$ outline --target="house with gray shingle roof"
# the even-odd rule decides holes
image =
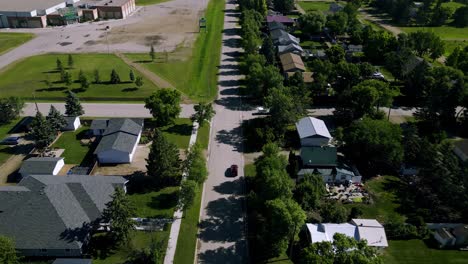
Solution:
[[[80,257],[84,246],[88,243],[90,231],[102,215],[106,203],[110,201],[116,187],[124,188],[127,180],[122,177],[110,176],[93,176],[81,175],[65,176],[43,175],[32,175],[21,180],[17,186],[0,186],[0,234],[12,238],[15,242],[15,247],[21,256],[75,257]]]
[[[19,172],[23,178],[33,174],[38,175],[57,175],[64,165],[64,159],[61,157],[33,157],[23,161],[21,166]]]
[[[94,152],[100,163],[130,163],[132,160],[141,136],[143,128],[143,119],[115,118],[107,120],[105,129],[102,133],[102,137]],[[95,130],[102,130],[102,126],[96,126],[91,126],[91,129]]]

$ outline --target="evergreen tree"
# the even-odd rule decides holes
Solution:
[[[19,258],[16,253],[15,246],[13,240],[9,238],[4,236],[0,236],[0,263],[5,264],[20,264]]]
[[[31,134],[35,142],[36,146],[39,150],[42,150],[46,148],[52,143],[55,138],[55,132],[52,126],[44,117],[40,112],[37,112],[36,116],[31,124]]]
[[[7,98],[4,98],[0,99],[0,124],[4,124],[8,123],[19,116],[21,113],[24,106],[24,102],[21,98],[17,97],[11,97]]]
[[[80,103],[79,99],[76,95],[76,94],[70,91],[69,90],[66,99],[65,107],[66,109],[65,114],[68,116],[80,116],[84,114],[84,111]]]
[[[94,72],[94,82],[97,84],[99,84],[101,80],[100,79],[100,74],[98,69],[95,69]]]
[[[69,54],[68,57],[68,66],[69,68],[73,68],[74,64],[74,62],[73,58],[71,54]]]
[[[155,129],[152,138],[152,143],[146,166],[148,175],[152,177],[157,188],[163,188],[164,186],[177,185],[181,177],[181,161],[179,155],[179,151],[176,145],[168,141],[159,129]]]
[[[155,46],[151,45],[149,55],[151,59],[151,61],[154,61],[155,59],[155,52],[154,47]]]
[[[67,125],[67,122],[64,116],[52,105],[51,104],[49,112],[46,118],[47,121],[50,125],[54,131],[59,131]]]
[[[139,88],[144,85],[143,78],[141,76],[137,76],[135,82],[135,86],[136,84],[137,88]]]
[[[106,204],[106,207],[103,212],[103,219],[109,222],[111,227],[111,234],[115,242],[119,244],[122,242],[128,241],[129,236],[131,231],[135,229],[135,222],[130,218],[135,216],[135,209],[131,202],[125,194],[124,190],[118,187],[112,196],[112,200]]]
[[[64,71],[63,74],[63,81],[68,88],[72,83],[73,82],[71,74],[67,71]]]
[[[113,84],[117,84],[121,82],[120,77],[116,71],[117,70],[113,69],[112,70],[110,77],[110,83]]]
[[[82,89],[87,89],[90,85],[90,84],[87,77],[86,76],[82,70],[80,69],[78,77],[78,80],[80,84]]]
[[[58,57],[56,60],[56,69],[61,72],[63,69],[63,65],[60,59]]]
[[[131,82],[134,82],[135,80],[135,76],[133,70],[130,70],[129,74],[129,78]]]

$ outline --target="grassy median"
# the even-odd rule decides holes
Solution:
[[[7,52],[12,49],[27,42],[33,38],[35,34],[27,33],[0,33],[0,55]]]

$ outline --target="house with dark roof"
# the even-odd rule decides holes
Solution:
[[[23,179],[15,186],[0,186],[0,234],[14,239],[16,249],[21,256],[72,257],[82,257],[83,248],[88,244],[90,232],[100,219],[107,203],[111,200],[111,196],[117,187],[125,189],[126,179],[122,177],[110,176],[98,176],[78,175],[68,176],[40,175],[32,175]]]
[[[274,21],[272,22],[268,22],[267,24],[269,31],[273,31],[278,29],[285,30],[288,28],[283,24],[279,22]]]
[[[290,53],[288,52],[294,53],[300,55],[305,51],[301,48],[302,47],[296,44],[292,43],[288,45],[280,45],[276,48],[278,48],[278,54],[280,55],[286,53]]]
[[[107,125],[101,135],[101,138],[94,152],[97,158],[100,163],[131,163],[140,139],[143,128],[143,119],[116,118],[107,120]],[[94,134],[97,130],[100,134],[103,127],[104,122],[98,122],[99,125],[91,126]]]
[[[284,53],[279,56],[281,65],[284,73],[291,72],[305,72],[306,70],[304,63],[299,55],[292,53],[288,52],[290,53]]]
[[[67,123],[62,129],[62,131],[76,131],[81,125],[80,119],[79,116],[66,116],[64,117]]]
[[[270,36],[274,45],[278,46],[279,45],[285,45],[294,44],[299,45],[300,43],[300,39],[290,34],[284,30],[282,29],[276,29],[270,31]]]
[[[267,15],[266,19],[267,23],[276,22],[278,22],[284,24],[284,25],[289,27],[294,26],[295,21],[292,19],[286,16],[280,15]]]
[[[28,177],[28,176],[33,174],[38,175],[57,175],[64,166],[64,158],[60,157],[33,157],[23,161],[21,166],[19,172],[22,178]]]

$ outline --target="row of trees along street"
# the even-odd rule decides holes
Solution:
[[[429,32],[416,32],[395,37],[386,31],[376,31],[358,21],[356,15],[360,4],[355,1],[348,3],[342,11],[325,17],[321,13],[313,12],[303,15],[299,19],[302,36],[320,33],[324,27],[330,28],[332,35],[349,33],[351,43],[364,45],[362,63],[346,62],[344,49],[336,44],[326,51],[328,60],[314,59],[305,63],[314,73],[314,84],[310,87],[305,86],[299,73],[285,81],[277,66],[276,52],[271,40],[262,27],[266,12],[265,1],[241,0],[242,47],[245,51],[241,64],[241,70],[246,76],[245,84],[246,90],[253,100],[270,108],[271,115],[254,121],[256,129],[246,129],[247,142],[253,142],[256,150],[263,145],[263,155],[255,161],[256,176],[248,179],[250,193],[248,203],[250,239],[255,248],[251,253],[256,260],[282,256],[290,247],[289,257],[297,263],[315,263],[329,253],[328,259],[366,259],[367,263],[380,263],[381,258],[370,248],[361,251],[328,252],[325,248],[331,248],[331,244],[308,245],[298,232],[304,222],[327,222],[340,223],[359,216],[361,212],[355,208],[350,211],[342,205],[325,199],[322,179],[312,175],[307,176],[294,187],[289,184],[291,177],[295,177],[293,167],[297,167],[294,154],[290,155],[289,164],[279,153],[278,146],[269,142],[276,142],[283,146],[288,146],[288,126],[293,125],[312,103],[311,97],[324,91],[328,83],[332,84],[337,101],[333,121],[338,127],[333,133],[340,151],[357,166],[366,180],[378,174],[396,175],[402,163],[421,167],[421,172],[409,181],[402,180],[398,190],[402,213],[408,220],[395,219],[384,223],[390,237],[411,238],[421,238],[427,235],[424,222],[456,222],[468,218],[466,167],[453,155],[447,136],[462,134],[467,122],[465,116],[456,111],[456,106],[467,106],[468,96],[466,82],[466,50],[456,49],[449,58],[446,66],[431,65],[425,58],[437,59],[444,51],[444,45],[440,38]],[[415,120],[400,127],[388,121],[388,115],[379,108],[392,106],[394,98],[400,95],[407,97],[418,109]],[[397,77],[393,83],[368,78],[376,70],[372,63],[383,63]],[[337,243],[348,243],[339,238]],[[362,247],[353,243],[352,247]]]

